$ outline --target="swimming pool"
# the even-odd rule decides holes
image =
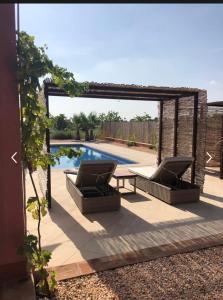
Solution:
[[[51,145],[50,148],[51,153],[55,153],[61,147],[70,147],[77,150],[82,150],[83,152],[82,156],[79,158],[74,158],[70,159],[66,156],[62,156],[60,159],[60,164],[58,163],[52,168],[72,168],[76,167],[76,168],[80,166],[80,161],[83,160],[116,160],[118,164],[124,165],[125,164],[133,164],[137,162],[130,160],[114,155],[111,154],[97,149],[92,148],[88,146],[80,144],[61,144],[59,145]]]

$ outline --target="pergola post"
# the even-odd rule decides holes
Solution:
[[[193,125],[192,142],[192,156],[194,159],[194,161],[191,168],[191,183],[195,183],[196,165],[196,159],[197,141],[197,126],[198,108],[198,94],[197,92],[194,96],[194,101],[193,118]]]
[[[161,162],[162,156],[162,141],[163,125],[163,102],[164,101],[160,100],[160,104],[159,117],[159,136],[158,153],[158,166]]]
[[[178,125],[178,116],[179,104],[179,100],[177,97],[175,100],[174,120],[174,139],[173,152],[173,156],[177,156],[177,141]]]
[[[223,115],[222,117],[222,121],[221,136],[220,151],[220,179],[223,179]]]
[[[47,183],[46,198],[48,202],[48,207],[50,210],[51,206],[51,169],[50,165],[48,165],[47,170]],[[45,84],[44,86],[44,95],[46,103],[46,115],[49,119],[49,103],[48,88]],[[46,128],[46,141],[47,153],[50,153],[50,132],[49,128]]]

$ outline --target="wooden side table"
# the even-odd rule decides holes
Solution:
[[[137,175],[128,171],[129,170],[116,170],[112,177],[117,180],[117,184],[116,188],[119,193],[120,188],[125,188],[126,190],[125,183],[125,179],[134,179],[134,183],[133,186],[134,190],[132,191],[124,192],[120,193],[125,195],[128,194],[136,194],[136,179]],[[120,186],[120,180],[122,180],[123,181],[122,186]]]

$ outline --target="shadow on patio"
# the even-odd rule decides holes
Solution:
[[[147,207],[144,207],[141,212],[137,214],[122,206],[120,211],[86,215],[81,217],[82,222],[74,217],[66,210],[54,198],[50,217],[52,221],[65,233],[61,237],[61,242],[46,245],[46,248],[53,250],[59,250],[59,246],[63,244],[70,248],[72,243],[75,246],[70,251],[67,258],[67,252],[59,251],[55,257],[61,256],[59,260],[54,262],[54,265],[64,264],[119,254],[162,245],[203,237],[220,233],[223,227],[223,208],[214,205],[203,201],[197,203],[183,204],[176,207],[169,207],[166,203],[162,203],[168,214],[168,208],[178,211],[186,212],[188,214],[183,218],[177,219],[174,215],[171,221],[150,222],[145,216]],[[74,210],[76,208],[74,203]]]

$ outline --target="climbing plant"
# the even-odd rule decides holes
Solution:
[[[58,152],[54,153],[45,153],[43,150],[46,128],[50,128],[52,122],[47,118],[45,106],[38,100],[38,95],[42,88],[41,83],[46,76],[51,79],[57,85],[62,88],[72,97],[78,96],[85,91],[89,86],[85,83],[78,83],[75,79],[73,73],[69,72],[64,68],[60,67],[52,62],[46,54],[47,46],[39,47],[35,45],[35,38],[23,31],[18,34],[17,44],[18,62],[18,78],[20,99],[21,113],[22,147],[22,160],[24,168],[28,171],[32,184],[35,193],[35,197],[29,198],[26,206],[27,210],[37,222],[37,236],[31,235],[26,235],[24,244],[20,249],[20,253],[24,254],[34,273],[36,291],[39,296],[49,296],[54,289],[56,282],[54,273],[49,273],[46,268],[51,257],[51,252],[42,249],[41,240],[41,220],[47,213],[47,201],[44,197],[40,197],[33,175],[39,166],[45,169],[50,165],[54,166],[61,156],[66,155],[70,158],[80,156],[81,152],[73,150],[72,148],[60,148]]]

